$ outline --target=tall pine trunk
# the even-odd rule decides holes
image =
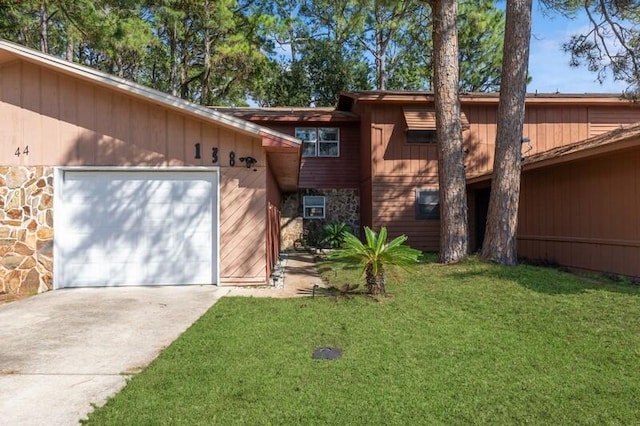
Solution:
[[[40,48],[41,52],[48,54],[49,53],[48,38],[48,23],[49,19],[46,0],[41,0],[40,5],[39,16],[40,38]]]
[[[485,237],[481,255],[484,259],[507,265],[517,264],[517,222],[520,186],[521,160],[521,146],[522,138],[531,29],[531,18],[532,0],[507,0],[506,9],[506,23],[497,130],[493,174]]]
[[[458,2],[449,0],[430,0],[433,15],[434,65],[434,83],[438,160],[438,168],[440,203],[440,263],[453,263],[459,261],[468,254],[468,229],[466,187],[458,85],[459,81],[457,19]]]

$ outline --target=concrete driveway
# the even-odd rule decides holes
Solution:
[[[214,286],[174,286],[162,287],[92,288],[56,290],[23,300],[0,306],[0,424],[8,426],[19,425],[75,425],[92,410],[91,403],[101,405],[125,385],[127,374],[140,371],[228,291]]]

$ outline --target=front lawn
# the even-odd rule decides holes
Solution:
[[[552,270],[527,266],[506,268],[470,261],[452,267],[427,262],[387,287],[392,296],[379,302],[363,297],[322,297],[290,300],[229,298],[221,300],[148,368],[132,379],[125,389],[89,417],[89,425],[190,425],[331,424],[335,425],[484,424],[639,424],[640,420],[640,288],[631,284],[597,283]],[[313,349],[324,346],[342,347],[343,357],[337,361],[312,360]],[[336,285],[352,281],[353,272],[324,272]]]

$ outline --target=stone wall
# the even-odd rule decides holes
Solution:
[[[359,236],[360,220],[360,202],[359,191],[354,189],[327,189],[323,190],[309,190],[301,191],[300,200],[300,213],[302,216],[302,197],[305,195],[314,195],[325,196],[325,219],[304,219],[303,228],[309,242],[313,245],[319,245],[324,236],[323,228],[326,224],[336,222],[343,222],[349,225],[352,233]]]
[[[341,189],[315,190],[307,189],[294,194],[287,195],[283,198],[282,207],[281,231],[282,249],[294,248],[294,244],[304,232],[308,244],[312,246],[316,245],[323,239],[323,228],[325,224],[336,222],[346,222],[355,234],[359,236],[360,220],[360,202],[359,191],[354,189]],[[316,195],[325,196],[325,219],[303,219],[303,199],[304,195]]]
[[[34,294],[52,289],[53,277],[53,172],[51,167],[0,167],[0,294],[27,295]]]
[[[285,194],[282,199],[281,214],[281,249],[284,250],[293,248],[295,243],[300,237],[303,231],[303,223],[299,193]]]

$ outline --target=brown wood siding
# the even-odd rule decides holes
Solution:
[[[0,164],[29,166],[44,165],[194,165],[212,166],[211,153],[214,146],[219,148],[219,166],[229,165],[229,152],[234,151],[237,158],[249,155],[258,160],[258,167],[265,167],[266,157],[259,138],[250,137],[180,113],[168,110],[150,102],[144,102],[110,90],[79,81],[71,77],[24,62],[17,61],[0,66],[0,142],[4,148],[0,154]],[[14,156],[17,147],[29,145],[29,156]],[[201,143],[202,158],[198,160],[194,158],[194,143]]]
[[[223,284],[241,283],[256,284],[266,284],[265,272],[267,268],[265,252],[267,229],[265,208],[267,204],[266,191],[266,173],[264,168],[254,170],[243,167],[228,167],[221,170],[220,205],[220,246],[221,280]]]
[[[325,189],[357,189],[359,185],[359,179],[360,171],[359,167],[360,149],[360,131],[358,122],[338,123],[325,122],[313,123],[277,123],[267,122],[262,124],[280,132],[295,136],[295,128],[316,127],[338,127],[340,131],[340,157],[302,157],[300,173],[299,188]]]
[[[264,248],[266,244],[266,158],[261,139],[248,136],[161,106],[83,82],[63,74],[20,61],[0,65],[0,165],[47,166],[77,165],[114,166],[146,165],[165,166],[220,166],[221,186],[220,208],[221,262],[221,283],[248,282],[265,283],[266,260]],[[248,169],[237,160],[244,156],[252,156],[259,161],[253,169]],[[197,142],[201,144],[201,159],[194,159],[194,146]],[[212,164],[212,147],[218,147],[219,163]],[[28,145],[29,155],[14,156],[17,148],[23,149]],[[235,155],[236,167],[228,167],[232,150]]]
[[[369,125],[371,153],[371,161],[372,179],[363,179],[363,188],[370,187],[370,195],[361,189],[362,220],[363,224],[369,224],[375,229],[386,226],[391,237],[404,234],[408,236],[408,244],[421,250],[432,251],[438,250],[439,238],[439,220],[415,220],[415,202],[417,189],[437,188],[437,153],[435,144],[406,144],[406,123],[401,105],[374,105],[369,111],[370,122],[362,121]],[[370,212],[364,211],[367,205],[372,207]]]
[[[371,122],[372,172],[374,176],[420,176],[437,174],[437,153],[435,144],[410,144],[406,142],[406,124],[402,108],[398,105],[380,105],[371,109]]]
[[[640,108],[623,105],[618,106],[602,107],[590,107],[586,105],[534,105],[526,107],[523,137],[530,138],[530,144],[523,144],[523,156],[528,156],[584,140],[588,138],[640,120]],[[476,175],[488,172],[492,169],[497,123],[497,105],[464,105],[463,109],[470,123],[470,129],[464,132],[465,146],[469,151],[466,162],[468,175]]]
[[[520,207],[518,237],[519,255],[534,259],[543,259],[576,268],[640,277],[640,149],[631,150],[530,171],[523,173]]]
[[[630,108],[632,107],[622,108],[590,107],[588,111],[589,123],[589,137],[595,136],[615,129],[624,124],[630,124],[640,122],[640,108]]]
[[[479,174],[485,172],[493,167],[497,121],[497,107],[491,105],[487,106],[472,105],[462,107],[469,121],[469,129],[463,132],[464,147],[467,151],[465,162],[467,175]]]
[[[372,225],[376,230],[385,225],[389,232],[390,237],[395,237],[404,234],[408,236],[407,244],[415,248],[427,251],[437,251],[439,247],[439,220],[419,220],[415,218],[416,210],[416,189],[438,189],[438,183],[437,176],[419,178],[413,177],[379,177],[374,179],[372,187]]]

